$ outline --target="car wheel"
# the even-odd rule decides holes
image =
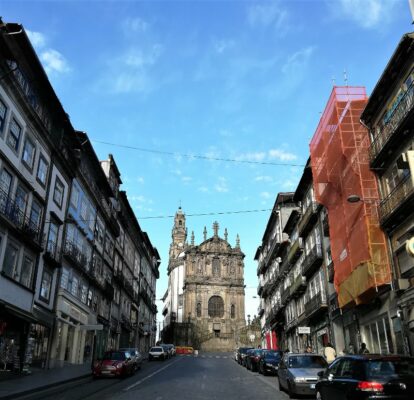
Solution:
[[[290,382],[288,382],[288,394],[289,398],[292,398],[290,399],[294,398],[294,394],[292,390]]]
[[[320,391],[318,390],[316,393],[316,399],[318,400],[322,400],[322,396]]]

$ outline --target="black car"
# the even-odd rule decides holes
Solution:
[[[277,374],[278,368],[279,363],[283,354],[283,352],[279,350],[272,350],[264,349],[260,357],[258,365],[258,372],[264,375],[271,374]]]
[[[237,360],[239,364],[244,365],[244,359],[248,350],[252,349],[252,347],[240,347],[238,350],[237,356]]]
[[[369,355],[351,355],[338,358],[324,371],[319,374],[319,380],[316,385],[316,393],[317,399],[353,400],[366,399],[396,399],[401,400],[414,398],[414,358],[401,356],[388,356],[367,354]]]
[[[262,349],[252,349],[247,351],[247,354],[245,358],[245,364],[246,368],[254,372],[258,370],[258,365],[260,358],[261,355],[263,351]]]

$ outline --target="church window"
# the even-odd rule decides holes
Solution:
[[[212,275],[215,277],[219,277],[220,275],[220,262],[218,258],[214,258],[212,261]]]
[[[234,319],[235,317],[235,306],[233,303],[231,306],[230,315],[231,313],[231,318]]]
[[[219,296],[213,296],[209,299],[208,306],[208,313],[211,318],[218,317],[220,318],[223,317],[224,313],[224,304],[223,299]]]
[[[182,226],[182,222],[183,221],[179,220],[179,226]]]
[[[196,313],[197,317],[201,317],[201,302],[198,302],[196,308]]]

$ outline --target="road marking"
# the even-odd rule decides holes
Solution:
[[[139,385],[145,381],[150,378],[169,367],[183,359],[180,358],[175,361],[163,367],[149,375],[131,385],[124,389],[122,390],[124,391],[128,391],[133,388]]]

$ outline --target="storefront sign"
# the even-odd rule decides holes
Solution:
[[[328,333],[327,328],[326,328],[319,330],[318,332],[317,330],[317,335],[318,337]]]
[[[298,330],[298,334],[310,334],[310,327],[299,327],[297,328]]]

